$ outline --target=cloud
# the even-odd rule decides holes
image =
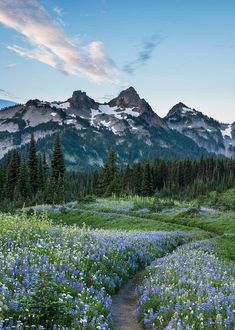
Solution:
[[[98,97],[97,100],[101,102],[104,102],[112,100],[115,96],[112,94],[107,94],[101,97]]]
[[[56,14],[61,17],[63,15],[63,11],[59,6],[55,6],[53,9]]]
[[[127,73],[129,74],[133,74],[136,69],[141,66],[146,64],[151,58],[156,47],[161,43],[162,39],[163,38],[156,34],[145,40],[141,47],[141,49],[138,53],[135,59],[127,63],[123,66],[123,70]]]
[[[114,63],[104,52],[102,42],[98,41],[93,41],[85,47],[78,46],[71,41],[66,35],[64,31],[56,22],[51,19],[45,9],[41,6],[37,0],[0,0],[0,22],[6,26],[15,30],[23,35],[33,48],[32,49],[24,48],[18,45],[9,45],[8,49],[26,58],[39,61],[48,65],[68,75],[75,75],[79,73],[87,77],[91,80],[98,82],[109,81],[118,81],[118,71]]]
[[[14,63],[9,63],[11,64],[6,65],[6,68],[12,68],[16,66],[18,64]]]
[[[21,100],[21,98],[16,96],[8,91],[4,89],[0,89],[0,97],[4,98],[8,98],[12,100],[14,99],[15,100]]]

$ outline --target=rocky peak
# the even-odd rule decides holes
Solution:
[[[86,93],[81,91],[82,90],[77,90],[79,91],[74,91],[71,98],[68,99],[69,104],[70,102],[70,107],[72,108],[84,110],[86,109],[87,110],[93,108],[97,109],[97,104],[94,99],[90,98]]]
[[[181,101],[174,106],[172,108],[168,113],[166,117],[164,118],[168,118],[175,115],[194,115],[198,112],[196,110],[189,107],[183,103]]]
[[[141,99],[136,91],[133,87],[129,87],[129,88],[121,92],[118,97],[115,98],[109,102],[109,104],[111,107],[116,106],[122,108],[127,108],[140,107],[143,100]]]
[[[119,95],[119,96],[110,101],[108,104],[111,107],[119,107],[120,109],[129,108],[130,108],[139,113],[140,116],[150,124],[160,126],[167,129],[167,126],[161,118],[156,114],[148,103],[143,98],[141,99],[139,95],[133,87],[132,86],[127,89],[122,91]]]

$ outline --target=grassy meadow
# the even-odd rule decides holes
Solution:
[[[0,329],[31,329],[50,330],[63,329],[74,330],[113,329],[112,295],[118,293],[120,288],[140,270],[145,269],[144,275],[137,287],[136,310],[139,323],[145,329],[234,329],[235,291],[235,213],[232,208],[224,209],[224,196],[220,195],[223,207],[216,206],[206,198],[203,204],[198,201],[186,202],[143,197],[103,198],[97,199],[90,197],[74,202],[62,205],[41,205],[26,209],[14,215],[0,214]],[[226,194],[231,197],[233,191]],[[232,205],[230,200],[226,205]]]

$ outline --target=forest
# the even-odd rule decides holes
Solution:
[[[88,172],[66,171],[60,135],[56,134],[54,141],[54,145],[52,159],[47,159],[45,152],[41,154],[37,151],[34,136],[32,133],[28,152],[17,150],[10,151],[0,165],[0,208],[4,211],[11,211],[24,206],[46,203],[52,204],[82,199],[91,196],[101,197],[134,195],[143,196],[152,196],[188,200],[202,196],[211,191],[222,192],[235,186],[235,160],[210,156],[194,160],[189,159],[181,160],[166,160],[162,159],[148,160],[123,166],[119,164],[117,155],[113,149],[108,152],[106,161],[103,167]]]

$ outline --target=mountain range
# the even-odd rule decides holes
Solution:
[[[13,148],[27,148],[30,140],[31,133],[33,133],[37,144],[38,150],[45,151],[49,158],[52,152],[54,135],[57,131],[61,131],[61,138],[65,155],[66,164],[69,168],[86,169],[102,166],[106,158],[107,150],[113,148],[117,153],[120,164],[126,164],[148,158],[152,159],[158,157],[169,159],[196,158],[210,153],[230,157],[235,157],[235,124],[225,124],[208,117],[202,113],[181,103],[174,106],[164,118],[159,117],[145,99],[141,98],[133,87],[129,87],[108,103],[100,103],[89,97],[84,91],[74,91],[71,98],[62,102],[55,101],[51,102],[36,100],[30,100],[24,105],[14,105],[0,111],[0,158],[3,158]]]
[[[0,110],[5,108],[7,107],[14,106],[16,103],[12,101],[4,99],[0,99]]]

